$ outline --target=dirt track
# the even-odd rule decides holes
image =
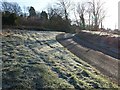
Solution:
[[[119,60],[103,53],[99,51],[91,49],[91,48],[86,47],[86,45],[91,46],[89,45],[93,46],[91,44],[79,38],[79,43],[80,44],[74,40],[78,38],[79,37],[73,36],[71,35],[73,34],[61,34],[57,36],[56,39],[65,47],[77,56],[82,59],[86,62],[88,63],[97,69],[103,74],[110,78],[113,81],[119,84],[120,80],[119,82],[119,67],[120,67],[118,63],[119,63]]]

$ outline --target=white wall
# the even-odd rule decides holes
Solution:
[[[120,31],[120,0],[118,3],[118,28]]]

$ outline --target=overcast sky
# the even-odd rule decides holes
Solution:
[[[104,21],[103,24],[105,28],[109,28],[114,29],[115,27],[118,28],[118,3],[120,0],[101,0],[101,2],[105,2],[104,6],[106,10],[106,14],[107,12],[106,17]],[[26,7],[29,6],[33,6],[37,12],[38,11],[46,10],[47,6],[48,6],[57,2],[57,0],[5,0],[4,1],[13,2],[17,2],[21,7],[22,9],[25,5]],[[80,0],[72,0],[70,1],[77,2],[82,1]],[[3,0],[0,0],[1,1],[3,1]],[[81,0],[84,1],[85,1],[85,0]],[[87,1],[89,0],[86,0]]]

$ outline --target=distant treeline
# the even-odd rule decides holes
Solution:
[[[32,28],[31,27],[35,28],[44,29],[61,31],[68,32],[74,32],[77,30],[81,30],[85,29],[90,30],[95,30],[104,29],[102,23],[105,17],[105,12],[103,6],[103,4],[99,1],[90,0],[90,2],[78,2],[78,3],[74,5],[70,0],[58,0],[58,1],[55,5],[47,7],[47,11],[44,11],[44,10],[40,12],[36,11],[34,7],[30,6],[31,7],[27,7],[22,10],[19,4],[11,2],[4,2],[6,1],[1,2],[0,10],[2,13],[2,23],[3,27],[8,26],[26,27]],[[75,19],[74,20],[70,19],[71,12],[72,14]]]
[[[50,11],[52,12],[48,14],[46,11],[42,11],[41,13],[36,13],[35,9],[32,6],[28,8],[29,14],[29,15],[24,14],[26,13],[22,13],[22,11],[19,5],[16,3],[2,2],[2,22],[3,28],[6,26],[15,26],[19,27],[23,28],[21,27],[41,29],[54,30],[62,31],[67,32],[71,32],[69,31],[73,28],[72,27],[71,23],[69,19],[64,19],[63,17],[52,11]]]

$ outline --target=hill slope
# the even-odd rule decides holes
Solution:
[[[102,75],[95,69],[91,66],[80,59],[74,55],[65,48],[55,40],[56,35],[60,34],[60,32],[40,32],[26,31],[28,32],[20,31],[16,31],[18,30],[7,33],[8,32],[3,32],[1,36],[2,36],[2,54],[3,66],[2,70],[3,72],[2,74],[3,90],[9,89],[14,90],[37,90],[45,88],[54,89],[70,89],[93,88],[117,88],[117,85],[114,84]]]

